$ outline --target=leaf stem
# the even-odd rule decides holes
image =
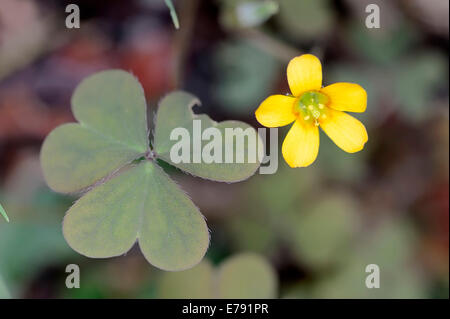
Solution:
[[[146,159],[151,161],[155,159],[156,158],[156,154],[153,150],[149,149],[145,154],[146,155],[144,155]]]
[[[170,14],[174,25],[176,29],[180,29],[178,28],[180,27],[178,17],[175,9],[173,4],[171,0],[165,0],[165,2],[170,11]]]

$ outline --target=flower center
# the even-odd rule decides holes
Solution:
[[[304,93],[299,97],[294,105],[294,112],[297,116],[302,118],[304,121],[312,124],[313,122],[317,127],[319,124],[319,120],[327,118],[328,109],[326,105],[329,101],[328,97],[321,93],[314,91],[310,91]]]

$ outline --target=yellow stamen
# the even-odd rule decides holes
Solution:
[[[310,91],[311,92],[306,92],[301,96],[299,97],[297,101],[294,105],[293,111],[295,115],[301,117],[302,120],[312,125],[313,123],[317,126],[320,123],[317,121],[323,117],[321,116],[327,112],[326,102],[328,101],[328,97],[318,92]]]

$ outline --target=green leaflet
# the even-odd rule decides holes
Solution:
[[[190,299],[218,298],[225,299],[259,299],[274,298],[277,296],[278,282],[274,269],[266,260],[258,255],[251,253],[243,253],[229,258],[222,263],[218,268],[214,269],[208,261],[204,261],[195,267],[186,271],[175,273],[165,273],[163,276],[159,285],[159,298],[165,298]]]
[[[154,157],[171,162],[164,152],[152,151],[149,145],[145,98],[139,82],[126,71],[111,70],[94,74],[83,81],[77,88],[72,98],[72,110],[79,123],[64,124],[51,132],[44,142],[41,152],[41,163],[46,181],[53,190],[60,192],[73,192],[89,189],[69,210],[63,222],[63,232],[67,242],[76,251],[89,257],[103,258],[125,254],[137,240],[146,259],[155,266],[165,270],[182,270],[192,267],[202,259],[209,244],[209,233],[202,215],[187,196],[164,172],[157,164]],[[167,96],[163,101],[171,101],[172,114],[166,114],[166,104],[162,102],[160,115],[157,119],[157,145],[171,148],[164,142],[170,137],[170,131],[179,124],[188,125],[193,119],[190,108],[195,98],[185,93],[177,92]],[[187,164],[179,167],[188,172],[203,177],[231,182],[247,178],[255,172],[260,163],[244,164],[215,165],[217,164],[193,166]],[[256,131],[244,123],[231,121],[218,124],[203,115],[204,130],[207,126],[241,127]]]
[[[135,152],[129,148],[112,140],[107,139],[93,131],[89,130],[78,124],[71,123],[59,126],[50,133],[43,144],[41,155],[41,162],[45,178],[50,188],[58,192],[67,193],[79,191],[93,184],[122,166],[132,161],[145,152]]]
[[[208,179],[225,182],[235,182],[244,180],[253,175],[258,168],[260,163],[256,155],[256,161],[252,163],[247,156],[249,150],[255,148],[258,152],[262,152],[262,140],[255,130],[247,124],[239,121],[225,121],[218,123],[212,120],[205,114],[195,115],[192,111],[193,106],[200,103],[196,97],[186,92],[177,91],[168,95],[160,102],[156,118],[156,124],[154,140],[154,149],[158,157],[185,171],[194,175]],[[226,129],[241,129],[244,131],[254,133],[254,138],[244,138],[244,148],[240,149],[237,146],[238,141],[235,137],[232,151],[235,159],[240,155],[243,155],[244,163],[225,163],[225,160],[221,163],[193,163],[193,158],[196,151],[193,146],[194,144],[193,120],[200,120],[202,131],[206,128],[213,127],[219,129],[221,133],[223,149],[221,154],[225,155],[225,149],[232,144],[226,142]],[[175,140],[170,140],[171,131],[175,128],[185,128],[189,133],[191,140],[190,155],[191,163],[174,163],[170,157],[170,149],[179,141]],[[202,140],[200,150],[201,151],[211,140]]]
[[[206,224],[202,216],[192,202],[162,170],[155,163],[148,161],[144,161],[90,191],[73,205],[69,210],[64,220],[63,227],[63,233],[70,246],[78,252],[89,257],[103,258],[116,256],[126,253],[133,245],[137,238],[143,253],[147,260],[155,266],[165,270],[180,270],[191,267],[196,264],[203,258],[209,243],[209,236]]]
[[[91,185],[127,163],[145,153],[148,148],[148,138],[146,116],[146,105],[143,91],[138,81],[129,73],[118,70],[98,72],[84,80],[77,88],[72,98],[72,110],[79,124],[74,123],[62,125],[51,132],[44,142],[41,153],[41,162],[45,179],[50,187],[55,191],[66,193],[78,191]]]

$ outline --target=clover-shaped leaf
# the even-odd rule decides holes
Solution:
[[[278,284],[278,280],[275,272],[272,266],[262,257],[256,254],[250,253],[243,253],[231,257],[215,268],[207,261],[204,261],[195,267],[186,271],[175,273],[165,273],[161,279],[159,286],[159,297],[164,298],[192,299],[219,298],[245,299],[264,298],[275,298],[277,294]]]
[[[170,161],[170,157],[165,157],[150,148],[146,115],[146,105],[143,91],[138,81],[129,73],[117,70],[102,71],[86,79],[77,87],[72,99],[72,110],[79,123],[64,124],[52,131],[44,142],[41,153],[41,161],[45,179],[50,187],[56,191],[65,193],[88,190],[68,211],[63,223],[63,233],[70,246],[79,253],[94,258],[105,258],[124,254],[138,241],[143,254],[151,264],[165,270],[182,270],[194,266],[203,258],[209,244],[209,234],[204,218],[189,198],[166,174],[158,165],[156,159]],[[181,114],[174,113],[171,123],[187,123],[193,119],[190,109],[190,102],[177,97],[190,96],[186,93],[178,92],[169,95],[164,99],[159,113],[162,123],[157,122],[157,145],[164,145],[164,140],[171,138],[163,110],[169,106]],[[249,166],[245,164],[221,164],[227,167],[215,166],[219,174],[215,175],[208,166],[217,164],[201,164],[192,168],[187,164],[179,167],[195,175],[211,178],[226,176],[223,180],[235,181],[251,176],[258,166],[258,162]],[[183,120],[181,112],[184,107],[189,117]],[[247,127],[242,123],[233,121],[233,125]],[[216,123],[205,123],[205,128]],[[241,165],[252,170],[241,170]]]

